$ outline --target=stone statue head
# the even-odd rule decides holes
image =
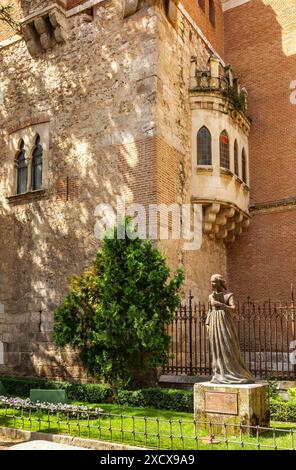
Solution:
[[[227,290],[227,287],[225,279],[219,274],[215,274],[211,276],[211,283],[213,290],[223,291],[223,289]]]

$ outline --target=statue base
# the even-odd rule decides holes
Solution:
[[[242,434],[256,435],[257,431],[256,426],[265,427],[269,427],[270,423],[269,396],[269,388],[268,383],[260,383],[239,385],[231,384],[216,384],[208,382],[194,384],[194,411],[197,428],[207,429],[211,435],[223,434],[228,436]]]

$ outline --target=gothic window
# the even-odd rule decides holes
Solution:
[[[209,18],[212,25],[215,26],[215,7],[214,0],[209,0]]]
[[[36,190],[41,189],[42,185],[42,161],[43,149],[40,143],[40,137],[38,134],[35,141],[35,148],[33,152],[32,159],[32,174],[31,181],[32,191]]]
[[[229,138],[227,132],[224,130],[220,135],[220,166],[224,168],[229,169],[230,167],[230,163],[229,144]]]
[[[200,165],[211,165],[212,163],[212,153],[211,134],[207,127],[203,126],[199,131],[197,135],[197,164]]]
[[[24,147],[24,142],[22,139],[19,145],[19,151],[17,155],[17,194],[26,193],[27,191],[27,178],[28,174],[27,167],[27,162]]]
[[[238,158],[239,160],[238,149],[238,145],[237,140],[235,140],[234,145],[234,171],[235,175],[239,176],[239,165]]]
[[[242,151],[242,178],[243,182],[247,184],[247,158],[246,153],[244,148]]]
[[[205,0],[198,0],[198,3],[200,7],[204,12],[205,10]]]

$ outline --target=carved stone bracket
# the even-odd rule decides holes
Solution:
[[[137,11],[139,1],[137,0],[123,0],[123,18],[127,17],[133,14]]]
[[[239,235],[249,226],[250,222],[249,215],[232,206],[226,204],[211,202],[213,203],[204,203],[204,212],[203,231],[208,234],[210,238],[221,240],[228,242],[234,242],[235,238]]]
[[[60,8],[55,5],[47,9],[33,17],[32,16],[24,20],[21,27],[23,36],[28,48],[29,52],[33,55],[52,48],[58,43],[64,43],[67,39],[67,20],[61,8]]]

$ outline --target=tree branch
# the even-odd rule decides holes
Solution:
[[[13,29],[17,31],[19,30],[19,24],[13,18],[13,9],[12,5],[7,5],[5,6],[0,4],[0,21],[1,21],[8,25]]]

